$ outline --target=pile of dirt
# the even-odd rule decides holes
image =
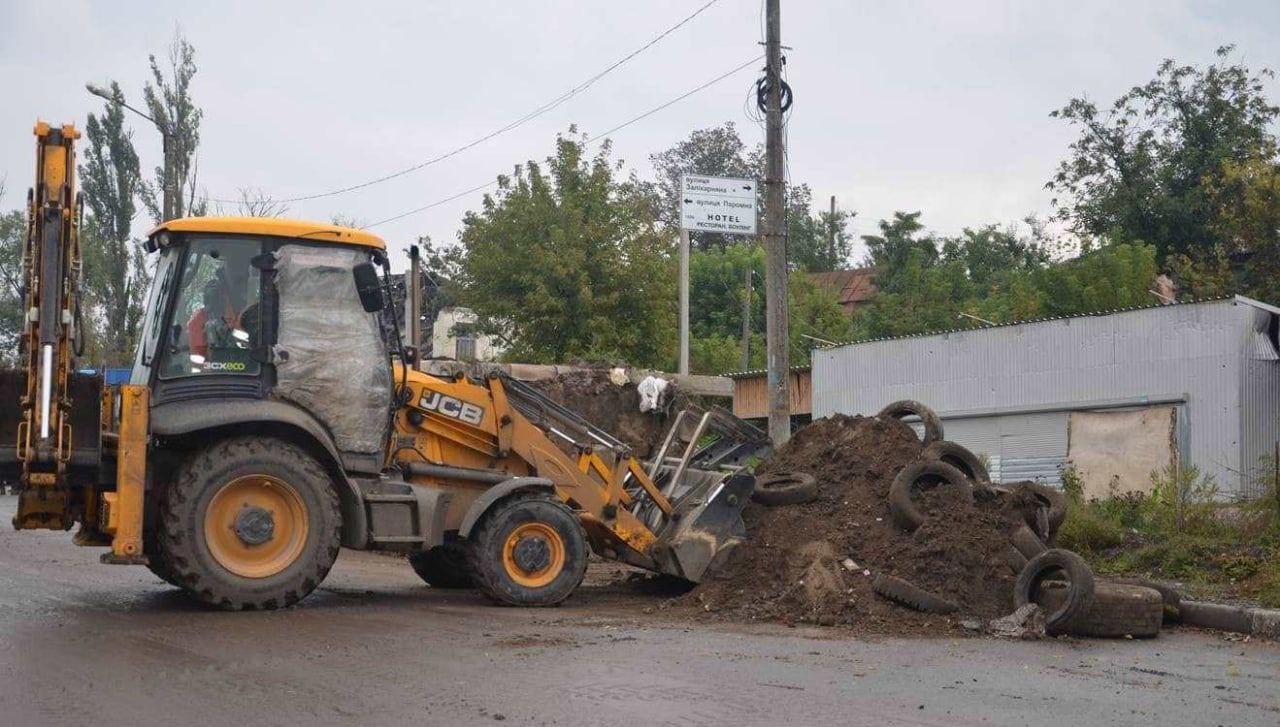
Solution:
[[[912,534],[893,525],[885,497],[896,474],[919,455],[922,445],[910,427],[895,419],[837,415],[801,429],[790,442],[759,468],[758,474],[781,471],[805,471],[816,477],[821,495],[809,504],[769,508],[751,503],[743,513],[749,537],[716,575],[673,604],[716,618],[851,626],[868,633],[934,633],[947,630],[961,619],[990,619],[1012,611],[1012,574],[1007,563],[1008,533],[1024,516],[1020,504],[1008,501],[969,502],[957,488],[941,487],[917,495],[917,502],[928,521]],[[872,577],[880,572],[898,576],[959,604],[959,612],[947,617],[917,613],[881,598],[871,590]]]
[[[633,454],[642,459],[647,457],[659,446],[668,429],[672,412],[678,412],[685,398],[678,392],[669,395],[665,406],[657,412],[640,412],[640,399],[636,384],[630,382],[619,385],[610,380],[609,369],[582,369],[568,372],[550,379],[527,382],[545,396],[577,413],[594,425],[606,431],[633,448]]]

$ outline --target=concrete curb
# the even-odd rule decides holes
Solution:
[[[1280,609],[1248,608],[1212,603],[1183,600],[1180,606],[1180,622],[1191,625],[1263,636],[1280,639]]]

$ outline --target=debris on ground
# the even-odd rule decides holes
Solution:
[[[1029,603],[1018,608],[1011,614],[989,621],[986,628],[988,634],[995,637],[1028,640],[1038,640],[1046,637],[1046,626],[1044,612],[1036,603]]]
[[[677,412],[685,406],[686,399],[674,384],[666,382],[650,410],[641,411],[641,393],[637,385],[624,380],[622,384],[616,383],[620,378],[615,369],[574,369],[551,378],[526,382],[547,397],[580,415],[592,424],[611,434],[633,448],[634,455],[640,458],[649,457],[660,444],[670,425],[670,412]]]
[[[920,456],[923,445],[910,426],[891,416],[873,417],[836,415],[799,430],[790,442],[757,469],[760,477],[783,472],[807,472],[817,481],[819,492],[816,500],[777,508],[751,503],[743,513],[749,537],[721,570],[681,599],[679,604],[715,618],[848,626],[869,633],[934,633],[950,630],[958,618],[988,620],[1013,610],[1012,589],[1014,574],[1007,563],[1008,533],[1027,518],[1017,503],[997,500],[976,501],[945,485],[916,494],[913,502],[928,517],[914,533],[903,532],[892,522],[886,498],[891,484],[901,470]],[[875,594],[872,579],[879,574],[893,576],[956,606],[956,616],[916,612]]]

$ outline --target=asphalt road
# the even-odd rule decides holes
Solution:
[[[475,593],[434,591],[421,584],[403,560],[346,551],[321,589],[292,610],[267,613],[222,613],[195,606],[142,568],[99,565],[98,550],[74,547],[68,533],[0,532],[0,725],[262,725],[597,724],[992,725],[1280,725],[1280,644],[1230,642],[1211,634],[1178,630],[1153,641],[1008,642],[974,638],[862,640],[830,631],[688,624],[641,612],[657,599],[634,601],[602,587],[586,588],[560,609],[522,610],[487,606]],[[8,522],[15,498],[0,496],[0,521]]]

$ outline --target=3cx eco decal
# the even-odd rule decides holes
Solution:
[[[431,411],[435,411],[445,416],[457,419],[468,424],[479,425],[484,417],[484,409],[471,403],[463,402],[456,398],[432,391],[426,390],[419,403],[421,408]]]
[[[246,371],[246,364],[243,362],[207,362],[204,366],[204,371],[218,371],[241,372]]]

